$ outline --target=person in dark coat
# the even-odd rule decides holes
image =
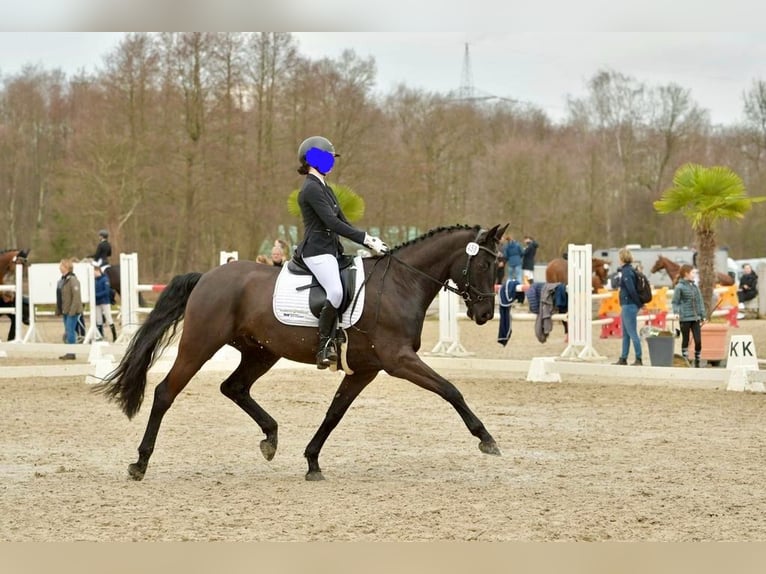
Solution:
[[[108,240],[109,234],[106,229],[101,229],[98,234],[99,236],[99,241],[94,254],[90,256],[97,265],[102,269],[103,269],[110,264],[109,259],[112,253],[112,249]]]
[[[344,237],[367,247],[379,255],[387,253],[389,248],[382,240],[352,226],[343,213],[332,189],[326,182],[326,177],[333,168],[337,154],[333,145],[328,139],[320,136],[306,138],[298,148],[299,174],[306,176],[298,197],[304,228],[304,236],[296,251],[296,256],[302,260],[325,290],[327,299],[319,315],[319,329],[320,341],[317,356],[317,368],[324,369],[337,362],[338,356],[334,341],[339,309],[343,295],[338,259],[344,253],[340,238]]]
[[[743,267],[743,272],[740,278],[739,284],[739,288],[737,292],[739,303],[744,303],[755,298],[758,294],[757,286],[758,278],[757,274],[753,270],[751,264],[745,264]]]
[[[688,350],[690,339],[690,332],[693,337],[695,345],[694,352],[694,367],[699,367],[702,347],[701,326],[706,318],[706,310],[699,287],[694,282],[692,276],[694,269],[690,264],[683,264],[680,269],[678,276],[674,285],[672,301],[672,311],[679,316],[680,330],[682,335],[681,348],[682,356],[688,361]]]
[[[503,254],[509,274],[508,278],[520,282],[522,281],[522,260],[523,250],[519,242],[514,239],[512,235],[508,235],[508,240],[503,250]]]
[[[634,344],[635,360],[632,365],[642,366],[642,349],[637,327],[637,315],[643,305],[640,299],[637,288],[637,278],[632,264],[633,260],[632,253],[626,248],[621,248],[618,255],[621,265],[619,270],[620,276],[620,283],[619,300],[621,308],[622,346],[622,351],[616,365],[626,365],[631,342]]]
[[[114,342],[117,340],[116,330],[111,313],[111,285],[108,276],[94,263],[95,287],[96,323],[97,329],[102,338],[104,338],[104,324],[109,325]]]
[[[524,244],[522,258],[522,272],[524,280],[529,284],[534,283],[534,270],[536,254],[537,249],[539,246],[536,240],[534,240],[531,236],[526,235],[523,240]]]

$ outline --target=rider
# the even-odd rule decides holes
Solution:
[[[296,256],[302,259],[325,291],[327,298],[319,316],[319,349],[317,355],[317,368],[323,369],[338,361],[334,341],[334,336],[337,324],[338,312],[343,296],[338,260],[344,251],[338,236],[345,237],[355,242],[366,246],[377,254],[385,254],[389,248],[382,240],[352,226],[343,213],[334,192],[326,183],[325,177],[332,170],[337,154],[333,145],[327,138],[314,136],[304,140],[298,148],[299,174],[306,176],[298,197],[304,226],[304,237],[296,251]]]
[[[95,252],[91,257],[98,266],[103,269],[109,265],[109,258],[112,252],[111,246],[108,240],[109,234],[106,229],[101,229],[98,233],[100,239]]]

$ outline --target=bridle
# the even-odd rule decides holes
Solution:
[[[497,253],[484,246],[472,241],[467,244],[465,249],[467,256],[466,262],[461,274],[465,279],[465,283],[462,287],[458,286],[457,288],[449,285],[449,279],[442,281],[400,259],[393,254],[390,254],[390,258],[398,262],[409,269],[427,278],[433,282],[439,284],[446,291],[450,291],[460,296],[469,308],[475,303],[483,301],[485,297],[494,297],[496,292],[483,292],[471,284],[470,265],[472,260],[481,250],[493,256],[493,260],[497,258]]]
[[[495,292],[483,292],[471,285],[470,270],[470,264],[473,257],[477,255],[480,251],[484,251],[492,256],[495,261],[498,254],[473,240],[467,244],[465,251],[467,255],[466,263],[461,273],[465,278],[465,286],[456,288],[449,285],[449,279],[442,281],[402,260],[392,253],[388,253],[376,258],[373,268],[367,275],[363,283],[358,288],[352,307],[352,314],[358,300],[359,294],[364,286],[369,282],[373,274],[373,270],[381,263],[385,261],[383,272],[383,279],[380,283],[377,295],[377,306],[375,314],[374,325],[379,321],[380,305],[384,282],[392,261],[395,261],[407,268],[419,274],[442,287],[446,291],[450,291],[460,296],[470,311],[475,303],[483,301],[485,297],[495,297]],[[353,325],[352,328],[363,333],[367,332]],[[476,298],[472,299],[472,293]]]

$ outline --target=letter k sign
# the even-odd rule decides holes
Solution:
[[[745,367],[758,370],[758,361],[754,341],[752,335],[734,335],[730,339],[727,363],[727,368],[730,369],[737,367]]]
[[[755,356],[753,349],[754,343],[751,339],[750,341],[730,341],[729,357],[750,357]]]

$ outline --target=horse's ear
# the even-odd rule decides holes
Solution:
[[[494,239],[497,231],[498,226],[494,226],[494,227],[486,231],[482,231],[477,237],[476,241],[479,243],[486,243],[489,239]]]
[[[501,228],[499,224],[490,230],[489,235],[494,236],[495,241],[497,242],[501,241],[504,235],[506,230],[510,226],[507,224]]]

